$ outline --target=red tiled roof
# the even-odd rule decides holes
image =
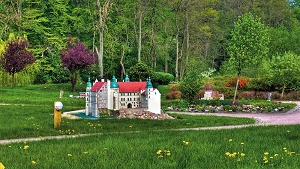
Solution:
[[[140,92],[140,90],[145,90],[145,89],[147,82],[118,82],[119,86],[119,92],[123,93],[126,92]]]
[[[99,91],[105,83],[106,82],[96,82],[93,86],[91,90],[92,92]]]

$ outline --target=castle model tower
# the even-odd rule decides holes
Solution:
[[[109,85],[109,83],[108,82],[109,87],[107,88],[109,89],[108,92],[108,109],[111,110],[119,110],[119,83],[118,85],[117,80],[114,75],[112,79],[112,80]]]
[[[86,103],[85,114],[88,115],[86,116],[91,115],[91,95],[92,83],[90,82],[90,78],[89,76],[88,81],[86,87],[86,98],[85,96],[86,100]]]

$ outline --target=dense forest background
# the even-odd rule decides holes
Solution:
[[[244,14],[251,13],[256,17],[268,28],[268,54],[261,61],[261,67],[255,68],[245,65],[241,75],[254,78],[267,76],[266,68],[273,56],[282,56],[289,51],[298,57],[300,53],[300,0],[187,0],[61,0],[0,0],[0,53],[4,51],[7,42],[17,36],[26,37],[30,44],[30,49],[38,60],[32,65],[27,67],[25,71],[16,74],[17,85],[36,83],[64,83],[70,80],[69,71],[65,68],[61,67],[60,52],[66,45],[66,39],[71,35],[97,54],[99,64],[80,71],[83,82],[89,73],[93,79],[110,78],[114,75],[121,81],[134,65],[141,61],[157,72],[165,72],[174,75],[176,81],[180,81],[191,72],[195,74],[206,71],[215,69],[217,74],[221,75],[232,74],[237,74],[235,70],[230,68],[228,49],[228,41],[231,37],[231,32],[237,19]],[[10,76],[0,68],[2,86],[10,85]]]

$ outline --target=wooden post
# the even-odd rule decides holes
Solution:
[[[62,114],[61,115],[62,110],[61,112],[62,108],[62,103],[60,102],[54,102],[54,128],[56,129],[60,126],[61,122]]]

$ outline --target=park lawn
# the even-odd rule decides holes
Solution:
[[[174,120],[163,120],[121,119],[101,118],[98,120],[89,120],[85,119],[73,120],[63,118],[59,129],[53,129],[53,105],[55,101],[60,101],[64,104],[63,111],[68,111],[84,109],[85,103],[85,99],[79,98],[70,98],[69,95],[78,95],[78,92],[73,93],[68,91],[70,84],[65,84],[57,85],[49,84],[47,85],[34,85],[22,87],[17,87],[13,89],[8,87],[0,89],[0,122],[1,128],[0,139],[26,138],[31,137],[36,137],[54,135],[68,135],[94,133],[124,132],[131,131],[154,130],[158,130],[180,128],[187,128],[228,125],[251,124],[255,123],[254,119],[245,118],[223,117],[192,116],[184,115],[179,115],[173,114],[179,118]],[[85,85],[78,85],[78,91],[84,91]],[[64,91],[64,97],[59,98],[60,90]]]
[[[68,90],[66,85],[34,85],[14,89],[4,88],[0,89],[1,98],[0,103],[0,122],[1,128],[0,139],[24,138],[54,135],[71,135],[87,133],[100,133],[95,135],[74,138],[55,140],[50,140],[0,145],[0,162],[7,168],[136,168],[263,168],[267,167],[282,168],[297,168],[300,155],[299,142],[299,132],[300,125],[282,126],[264,126],[225,130],[178,131],[173,129],[185,128],[228,125],[249,124],[254,123],[254,119],[244,118],[206,116],[195,116],[172,114],[178,118],[174,120],[155,120],[102,118],[98,120],[91,120],[83,119],[77,120],[63,119],[59,129],[53,129],[53,101],[62,101],[64,105],[63,111],[79,110],[84,108],[84,99],[69,98],[68,95],[76,95],[76,93],[66,92],[64,98],[58,98],[60,90]]]
[[[264,168],[299,168],[300,149],[299,134],[300,125],[292,125],[288,126],[260,126],[237,129],[221,130],[179,131],[161,131],[119,132],[74,138],[70,139],[52,140],[8,144],[4,145],[0,145],[0,161],[6,168],[74,168],[78,169],[85,168],[129,168],[133,169],[148,168],[189,168],[193,169],[204,168],[218,168],[222,169],[231,168],[253,168],[257,169]]]

